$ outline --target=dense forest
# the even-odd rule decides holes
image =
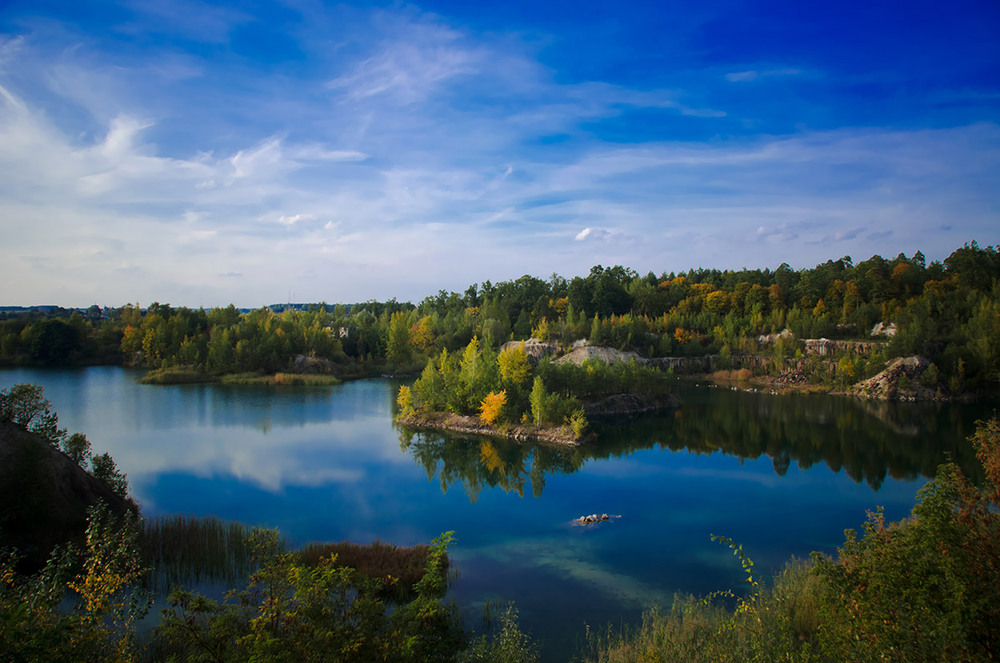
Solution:
[[[462,293],[442,291],[416,304],[395,301],[265,308],[242,313],[233,306],[204,310],[153,303],[144,309],[136,304],[105,312],[96,308],[47,316],[16,316],[0,321],[0,365],[54,365],[112,363],[186,372],[199,378],[238,373],[323,372],[345,377],[391,372],[417,374],[428,359],[444,350],[459,354],[474,337],[496,350],[506,340],[534,337],[567,345],[581,338],[593,344],[633,350],[646,357],[717,355],[719,368],[752,366],[754,371],[778,373],[796,362],[818,381],[846,384],[876,373],[890,357],[921,355],[934,364],[926,373],[927,386],[952,394],[997,388],[1000,379],[1000,251],[972,242],[952,252],[944,261],[927,263],[922,253],[890,259],[875,256],[857,263],[847,256],[806,269],[705,269],[641,275],[626,267],[593,267],[588,275],[567,279],[554,274],[547,280],[527,275],[509,282],[473,284]],[[876,324],[895,324],[895,335],[821,361],[808,357],[802,339],[870,339]]]

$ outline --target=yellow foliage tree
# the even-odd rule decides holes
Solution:
[[[522,343],[501,351],[497,358],[501,375],[502,381],[518,385],[525,385],[530,378],[531,366],[526,352]]]
[[[480,414],[481,418],[486,424],[491,425],[497,421],[506,403],[506,389],[499,392],[491,392],[481,401]]]
[[[430,316],[424,316],[417,322],[413,324],[410,331],[411,341],[415,347],[425,354],[430,354],[434,348],[434,336],[433,321]]]
[[[415,412],[414,402],[411,388],[406,385],[401,385],[397,397],[397,403],[399,407],[399,414],[403,417],[412,416]]]

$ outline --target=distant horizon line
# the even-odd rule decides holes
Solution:
[[[410,300],[400,300],[395,296],[384,299],[372,298],[350,302],[329,302],[325,300],[304,302],[278,302],[255,306],[238,306],[233,302],[213,306],[163,303],[156,299],[145,306],[135,303],[142,311],[154,304],[161,303],[172,308],[209,309],[233,307],[243,312],[258,310],[262,308],[325,306],[355,306],[363,304],[392,302],[417,306],[425,299],[434,297],[442,292],[462,294],[458,291],[441,289],[437,292],[426,295],[418,301]],[[78,311],[85,311],[94,306],[106,310],[119,309],[134,303],[128,302],[116,306],[100,305],[95,302],[85,306],[67,306],[54,304],[0,305],[0,312],[26,311],[48,309],[58,309]],[[701,271],[717,271],[724,274],[734,272],[749,271],[774,272],[784,265],[791,267],[787,261],[783,261],[778,267],[743,267],[739,269],[723,269],[700,266],[678,271],[662,271],[657,277],[663,277]],[[1000,244],[994,245],[987,244],[980,246],[975,239],[965,242],[948,252],[948,257],[959,249],[971,247],[987,250],[1000,251]],[[546,281],[558,276],[569,281],[576,277],[584,278],[590,274],[566,277],[554,272],[547,278],[526,274],[520,277],[498,280],[496,284],[517,280],[526,276]],[[846,254],[837,258],[829,258],[810,267],[791,268],[796,272],[815,268],[825,263],[837,260],[848,259],[853,267],[857,264],[851,256]],[[906,256],[906,252],[900,252],[891,258],[886,258],[877,253],[858,262],[864,262],[876,257],[886,260],[894,260],[901,255]],[[618,264],[607,268],[621,267],[637,273],[640,277],[645,275],[630,267]],[[494,283],[489,279],[468,284],[467,288],[473,286],[479,287],[483,283]],[[928,266],[937,263],[943,264],[945,258],[926,261]],[[912,253],[911,258],[917,255],[926,256],[924,251],[917,249]],[[591,271],[596,267],[604,267],[600,264],[591,265]],[[647,274],[656,272],[649,270]]]

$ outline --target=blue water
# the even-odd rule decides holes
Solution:
[[[425,542],[445,531],[455,531],[452,559],[458,570],[452,592],[471,626],[477,626],[487,600],[515,600],[524,625],[542,642],[546,660],[566,660],[586,629],[638,620],[644,606],[668,604],[674,594],[740,587],[743,572],[729,550],[709,539],[712,532],[740,541],[759,569],[777,569],[792,555],[804,557],[814,550],[834,553],[845,528],[860,528],[866,511],[882,504],[890,520],[908,514],[918,489],[946,456],[971,465],[966,437],[985,410],[974,406],[874,406],[832,397],[774,396],[677,385],[685,404],[677,413],[596,428],[600,441],[580,449],[526,447],[503,442],[407,432],[391,423],[396,382],[379,379],[320,388],[195,385],[161,387],[137,385],[140,371],[110,367],[70,370],[0,369],[0,389],[22,381],[42,383],[63,427],[88,435],[95,452],[110,452],[127,477],[144,514],[209,515],[280,529],[291,542],[378,539],[404,545]],[[572,519],[595,512],[622,516],[596,526],[579,526]]]

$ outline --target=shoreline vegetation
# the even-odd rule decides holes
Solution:
[[[328,386],[341,384],[342,380],[333,375],[325,374],[279,373],[271,374],[263,374],[255,372],[216,375],[208,374],[192,368],[166,368],[151,371],[137,381],[142,384],[161,385],[196,384],[207,384],[214,383],[230,385],[265,385],[288,386]]]
[[[152,384],[211,382],[283,384],[318,384],[377,375],[414,376],[443,351],[460,355],[474,337],[497,353],[507,341],[534,341],[528,351],[544,345],[558,346],[567,355],[579,351],[578,343],[627,354],[642,365],[674,371],[677,375],[748,371],[765,389],[822,391],[891,400],[974,398],[998,392],[1000,377],[1000,250],[971,242],[953,251],[943,262],[927,262],[921,252],[887,259],[877,255],[856,263],[848,256],[796,271],[784,263],[775,269],[701,270],[642,275],[624,266],[594,266],[589,274],[568,279],[555,275],[546,280],[527,275],[509,282],[473,284],[463,292],[440,292],[417,303],[393,300],[345,304],[279,304],[250,311],[234,308],[192,309],[159,304],[73,310],[44,307],[0,310],[0,366],[56,366],[112,364],[149,368]],[[870,382],[898,360],[917,360],[886,380]]]

